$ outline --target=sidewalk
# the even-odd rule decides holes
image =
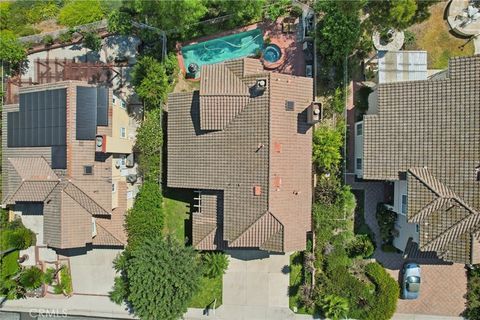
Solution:
[[[7,300],[1,308],[0,306],[0,311],[12,311],[36,314],[40,312],[47,314],[58,314],[61,318],[64,314],[73,315],[80,315],[92,317],[101,317],[117,319],[136,319],[126,311],[126,307],[124,305],[120,306],[111,302],[109,298],[104,296],[96,296],[76,295],[69,298],[61,298],[57,299],[51,298],[31,298],[15,300]]]

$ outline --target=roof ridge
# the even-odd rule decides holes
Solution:
[[[446,247],[449,244],[457,239],[462,235],[468,232],[469,233],[475,232],[477,229],[476,228],[480,229],[480,214],[474,212],[451,226],[444,231],[435,238],[430,241],[422,246],[422,250],[430,250],[439,251]]]
[[[444,206],[452,200],[456,200],[457,199],[442,197],[437,197],[437,198],[433,200],[409,219],[412,222],[418,223],[422,221],[436,211]]]
[[[90,209],[89,209],[71,194],[68,192],[67,187],[71,185],[83,195],[89,199],[93,204],[99,208],[100,208],[100,211],[103,211],[105,215],[111,216],[111,212],[106,211],[102,206],[101,206],[92,198],[80,188],[77,186],[71,181],[69,181],[67,185],[64,187],[62,191],[66,193],[75,201],[92,215],[99,215],[96,213],[92,213]]]
[[[114,238],[120,243],[124,245],[125,244],[124,241],[121,240],[106,228],[106,226],[102,225],[102,221],[103,220],[99,219],[97,220],[96,220],[98,227],[102,228],[103,230],[109,234]]]

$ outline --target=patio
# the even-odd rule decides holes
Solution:
[[[216,34],[199,38],[186,42],[177,44],[177,56],[182,73],[185,75],[187,72],[182,53],[181,48],[185,46],[199,43],[244,32],[260,29],[262,32],[265,45],[274,44],[280,48],[282,56],[278,63],[271,65],[262,60],[267,65],[269,70],[277,72],[299,76],[306,76],[306,59],[313,67],[313,52],[305,54],[305,52],[314,50],[312,45],[305,45],[306,51],[304,51],[304,42],[311,41],[304,36],[303,19],[302,16],[296,18],[290,17],[280,17],[275,21],[257,23]],[[199,79],[193,79],[195,82]]]

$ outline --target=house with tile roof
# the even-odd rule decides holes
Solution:
[[[37,234],[37,245],[44,245],[56,249],[82,248],[91,245],[101,247],[123,247],[126,241],[123,225],[126,210],[132,206],[134,196],[138,187],[134,158],[132,153],[137,126],[128,115],[125,103],[108,88],[77,81],[64,81],[53,83],[20,88],[19,103],[4,106],[2,112],[2,145],[3,149],[2,168],[3,175],[2,196],[2,206],[8,208],[12,216],[21,216],[23,223]]]
[[[195,211],[192,217],[192,245],[199,250],[209,250],[243,248],[254,248],[274,252],[288,252],[305,249],[307,234],[311,229],[312,187],[312,124],[318,121],[319,105],[312,104],[313,92],[312,79],[264,71],[258,60],[246,58],[203,67],[199,90],[189,93],[171,93],[168,100],[167,157],[167,186],[174,188],[195,189]]]
[[[409,257],[432,255],[450,261],[468,264],[480,263],[480,55],[450,59],[448,71],[440,77],[433,77],[427,80],[381,83],[371,95],[369,110],[362,121],[356,123],[355,155],[356,159],[356,177],[367,180],[386,180],[394,183],[393,210],[398,214],[396,239],[393,243]]]

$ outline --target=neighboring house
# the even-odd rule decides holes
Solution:
[[[130,121],[123,100],[113,96],[111,89],[76,81],[65,81],[55,83],[20,88],[18,104],[3,106],[2,138],[3,156],[2,162],[3,176],[3,194],[2,205],[16,215],[20,215],[23,222],[37,234],[37,244],[59,249],[81,248],[91,244],[95,246],[122,247],[127,241],[123,226],[125,212],[131,205],[127,198],[129,193],[134,193],[136,189],[136,168],[132,152],[135,134],[135,128]]]
[[[448,70],[443,77],[435,77],[428,80],[379,84],[369,100],[372,105],[362,121],[356,123],[356,141],[355,145],[357,177],[369,180],[385,180],[394,182],[393,210],[398,213],[397,227],[399,234],[394,244],[412,258],[421,253],[437,256],[445,260],[469,264],[480,262],[480,55],[451,59]]]
[[[313,90],[312,79],[264,71],[259,61],[254,59],[243,59],[202,67],[200,90],[190,93],[170,93],[168,104],[168,170],[167,187],[194,189],[197,212],[193,213],[192,243],[198,250],[212,250],[230,248],[258,248],[262,250],[277,252],[287,252],[305,249],[307,232],[311,230],[312,184],[312,124],[319,119],[307,122],[307,114],[313,110],[319,111],[319,105],[312,104]]]

